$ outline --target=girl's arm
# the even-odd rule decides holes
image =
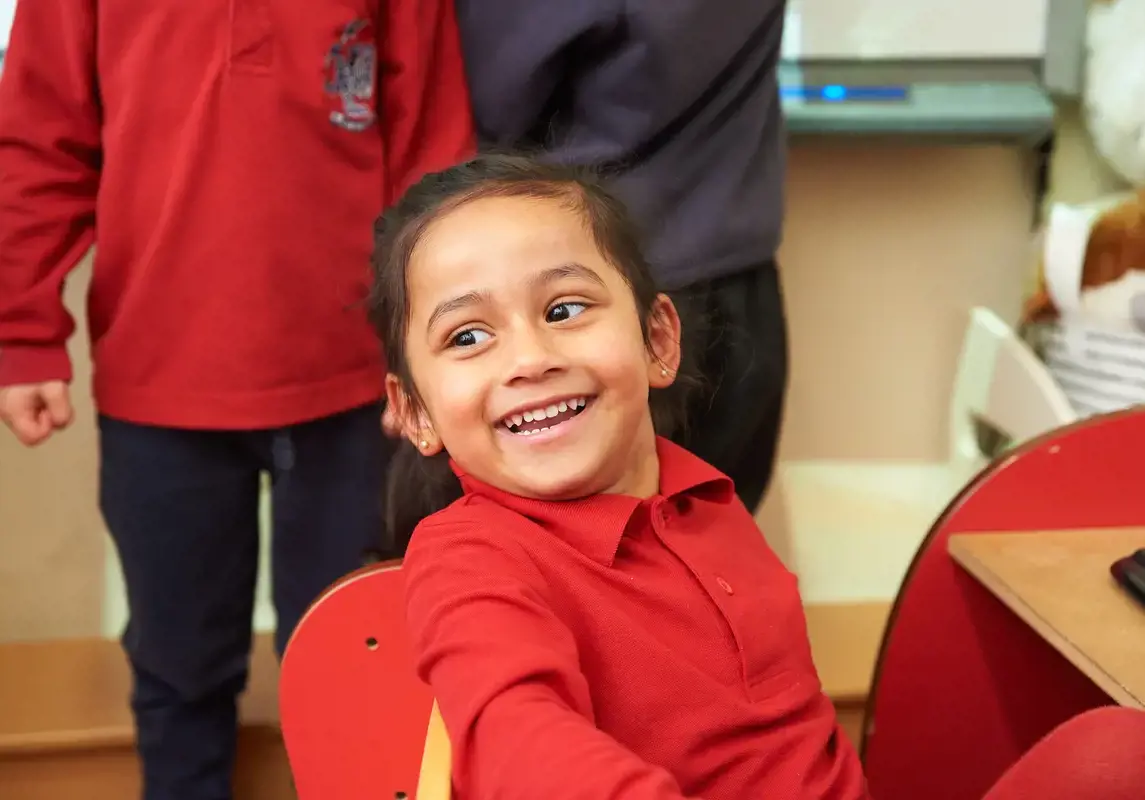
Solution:
[[[403,565],[407,578],[407,613],[421,677],[432,686],[452,741],[454,778],[466,797],[505,800],[684,800],[674,778],[665,770],[648,764],[594,726],[589,688],[579,668],[577,645],[571,634],[545,603],[541,577],[528,555],[510,538],[490,535],[487,522],[452,520],[421,525]]]

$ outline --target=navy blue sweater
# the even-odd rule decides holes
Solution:
[[[601,167],[613,176],[610,187],[627,203],[642,229],[661,288],[675,289],[741,271],[772,258],[779,244],[785,155],[776,77],[786,0],[457,0],[459,23],[478,132],[484,145],[501,148],[541,150],[557,161]]]

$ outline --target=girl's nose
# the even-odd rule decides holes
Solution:
[[[543,331],[539,331],[531,327],[514,333],[511,346],[512,360],[510,371],[510,380],[536,380],[561,367],[561,360],[554,348],[550,337]]]

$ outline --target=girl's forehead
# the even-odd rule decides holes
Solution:
[[[580,214],[555,200],[507,197],[476,199],[444,214],[428,225],[410,257],[410,284],[475,277],[476,273],[500,274],[547,268],[558,262],[598,263],[603,260]]]

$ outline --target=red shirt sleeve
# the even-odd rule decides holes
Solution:
[[[403,566],[407,582],[407,614],[421,677],[432,686],[452,742],[454,779],[466,797],[506,800],[683,800],[682,792],[668,771],[648,764],[593,725],[590,689],[580,669],[575,637],[546,604],[543,580],[527,554],[508,537],[500,537],[477,521],[430,522],[419,527]]]
[[[395,0],[383,3],[387,15],[382,24],[381,40],[379,117],[385,142],[387,170],[390,181],[387,205],[392,204],[414,183],[427,173],[439,170],[472,157],[475,149],[475,137],[453,0]]]
[[[94,0],[36,0],[18,3],[0,84],[0,386],[72,378],[65,345],[75,326],[61,299],[65,278],[93,244],[101,148],[95,52],[96,16]]]

